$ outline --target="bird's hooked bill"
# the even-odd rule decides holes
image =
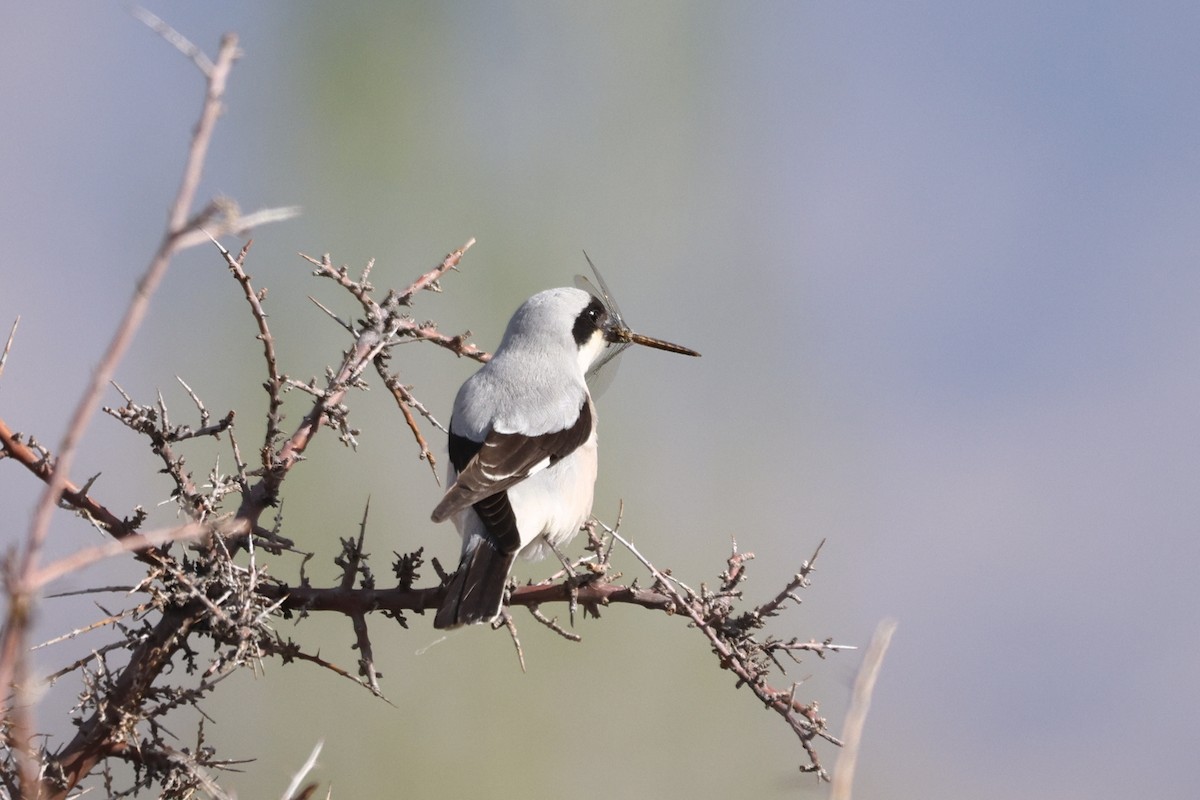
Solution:
[[[683,355],[699,357],[701,353],[686,347],[656,338],[637,333],[622,325],[617,324],[606,328],[605,337],[610,343],[627,344],[633,343]]]

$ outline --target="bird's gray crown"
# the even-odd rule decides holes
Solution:
[[[561,287],[537,293],[524,302],[513,315],[504,334],[499,351],[510,349],[543,349],[549,347],[562,347],[572,343],[576,350],[589,345],[597,331],[601,332],[607,319],[607,313],[602,303],[584,290],[568,287]]]

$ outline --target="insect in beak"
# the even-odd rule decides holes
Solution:
[[[609,342],[619,344],[638,344],[674,353],[696,357],[701,356],[699,352],[683,346],[663,340],[634,332],[619,322],[613,320],[605,331],[605,337]]]
[[[616,346],[593,367],[593,373],[631,344],[637,344],[688,356],[699,357],[700,353],[689,348],[632,331],[625,323],[619,308],[611,295],[606,282],[585,251],[584,256],[596,279],[598,287],[585,277],[580,275],[576,275],[576,284],[600,300],[604,305],[608,313],[608,319],[603,330],[606,341]]]

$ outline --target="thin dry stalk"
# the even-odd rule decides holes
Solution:
[[[885,655],[898,623],[892,619],[885,619],[877,626],[856,679],[850,707],[847,714],[843,738],[843,748],[838,758],[833,777],[830,796],[831,800],[851,800],[852,786],[866,718],[869,710],[874,689]]]
[[[0,355],[0,376],[3,375],[5,365],[10,352],[21,317],[18,315],[15,319],[12,326],[3,351]]]

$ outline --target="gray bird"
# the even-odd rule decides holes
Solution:
[[[460,565],[450,580],[433,625],[440,629],[493,620],[500,614],[509,573],[518,554],[535,561],[568,542],[590,516],[597,470],[596,414],[586,380],[589,369],[604,357],[606,349],[618,350],[635,343],[696,357],[699,352],[630,331],[614,306],[579,288],[555,288],[534,295],[516,310],[492,359],[465,382],[456,396],[449,431],[449,461],[446,493],[431,515],[434,522],[452,519],[463,541]]]

